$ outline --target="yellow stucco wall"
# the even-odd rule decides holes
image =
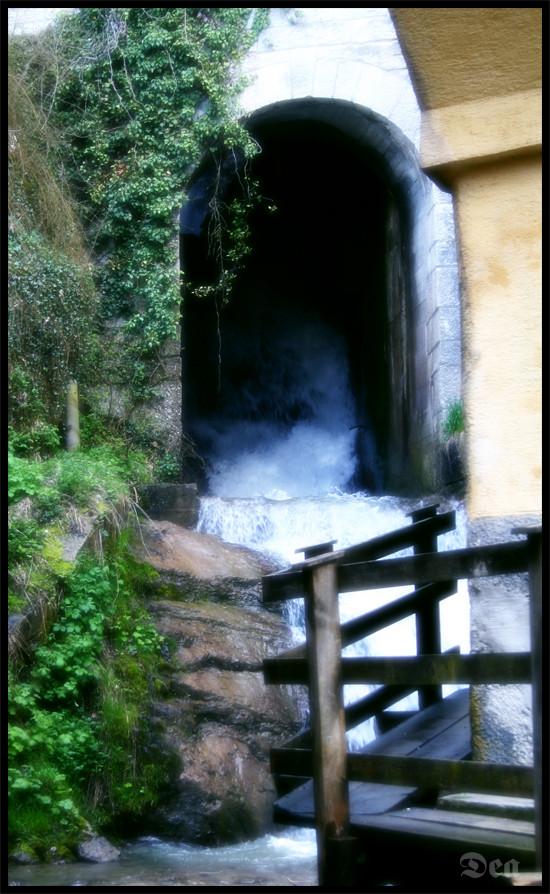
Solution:
[[[466,434],[467,505],[469,518],[539,514],[542,502],[542,378],[541,374],[542,332],[542,153],[542,9],[533,7],[451,8],[405,8],[390,9],[422,110],[421,166],[453,192],[459,245],[463,331],[463,366]]]
[[[422,110],[450,107],[466,101],[478,100],[525,91],[542,86],[542,7],[492,7],[486,8],[461,6],[457,7],[389,8]]]
[[[456,210],[461,249],[464,363],[464,385],[469,517],[519,515],[540,512],[542,502],[541,471],[542,406],[541,401],[542,321],[541,163],[539,158],[530,156],[505,163],[473,168],[463,172],[455,186]]]

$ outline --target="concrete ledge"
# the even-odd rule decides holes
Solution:
[[[194,528],[198,521],[200,501],[198,494],[198,488],[195,483],[189,484],[160,484],[143,486],[138,490],[139,501],[142,508],[151,519],[159,521],[170,521],[180,526],[188,528]]]
[[[514,819],[534,821],[534,803],[533,799],[474,793],[456,793],[440,797],[437,804],[439,808],[472,813],[487,814],[493,816],[503,816]]]
[[[473,101],[423,112],[421,127],[421,169],[444,178],[446,174],[451,181],[455,171],[461,167],[518,154],[542,150],[542,92],[537,89]]]

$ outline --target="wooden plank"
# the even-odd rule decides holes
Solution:
[[[411,806],[407,812],[411,819],[419,819],[439,825],[450,825],[459,829],[463,826],[474,827],[481,830],[496,829],[504,833],[509,832],[520,835],[524,835],[530,838],[534,837],[534,822],[527,820],[520,820],[501,815],[493,815],[484,813],[457,811],[433,808]]]
[[[438,704],[418,713],[414,717],[368,744],[364,750],[370,753],[416,754],[461,759],[470,753],[470,730],[468,710],[469,694],[466,690],[459,690]],[[391,785],[374,782],[367,783],[351,782],[349,786],[350,810],[352,815],[383,812],[406,802],[418,787]],[[277,801],[274,816],[277,822],[286,822],[299,825],[314,825],[313,791],[311,782],[301,786]],[[273,749],[272,769],[276,772],[294,759],[288,749]]]
[[[415,617],[417,654],[435,654],[441,652],[441,638],[439,608],[438,603],[431,601],[423,604],[417,612]],[[418,693],[419,707],[422,709],[442,699],[442,686],[423,687]],[[417,541],[414,547],[414,555],[437,552],[437,537],[430,535],[426,535]],[[419,509],[411,513],[412,522],[419,521],[426,517],[426,509]],[[431,507],[428,511],[429,515],[435,515],[437,507]]]
[[[370,540],[347,548],[342,551],[341,563],[350,563],[366,561],[380,558],[413,546],[427,538],[431,539],[440,535],[454,530],[456,526],[456,512],[452,510],[435,516],[427,518]]]
[[[350,730],[365,720],[377,715],[386,708],[414,692],[414,688],[392,686],[390,687],[382,687],[353,703],[345,706],[345,720],[346,730]],[[295,748],[311,748],[311,729],[306,729],[285,743],[284,747],[288,749]]]
[[[276,572],[270,575],[266,575],[262,577],[262,599],[264,603],[269,603],[277,601],[284,601],[297,598],[304,598],[304,589],[303,568],[299,566],[283,572]]]
[[[526,571],[528,560],[528,542],[517,541],[455,550],[379,561],[360,562],[348,565],[339,565],[339,592],[342,593],[365,589],[401,586],[413,583],[418,584],[430,582],[466,579]]]
[[[467,690],[459,690],[437,704],[417,714],[399,726],[380,736],[365,746],[361,753],[406,755],[412,753],[427,756],[436,756],[450,758],[463,758],[470,752],[470,733],[468,708],[469,694]],[[312,773],[311,749],[303,746],[299,748],[284,747],[271,749],[271,764],[272,772],[306,776]]]
[[[383,735],[379,736],[362,749],[361,753],[377,754],[381,753],[400,754],[408,754],[427,747],[429,743],[435,743],[428,754],[438,755],[433,749],[441,746],[440,757],[465,757],[470,751],[469,714],[469,690],[463,689],[454,692],[437,704],[418,712],[412,717]],[[453,745],[449,750],[444,750],[447,746],[441,743],[441,737],[447,729],[454,728],[456,723],[463,720],[467,722],[468,728],[463,738],[456,736],[456,741],[459,746],[458,754]]]
[[[456,655],[447,653],[441,655],[350,658],[341,658],[343,684],[373,684],[417,687],[432,684],[452,684],[531,683],[531,653],[477,653],[466,655]],[[307,659],[277,659],[264,659],[263,666],[264,678],[267,683],[292,684],[307,684],[309,679]]]
[[[435,683],[457,684],[510,683],[531,683],[530,653],[510,653],[442,654],[438,655],[350,658],[342,658],[342,675],[345,684],[370,683],[419,686]]]
[[[305,573],[307,593],[306,616],[307,661],[311,672],[309,689],[311,725],[313,736],[313,779],[317,840],[317,860],[320,886],[338,877],[338,871],[344,871],[344,865],[340,866],[340,855],[346,849],[338,847],[337,840],[346,841],[349,825],[349,799],[346,768],[346,745],[343,691],[341,676],[341,646],[336,567],[335,563],[316,567]],[[331,860],[327,859],[330,848]]]
[[[295,551],[296,554],[300,553],[304,553],[304,557],[307,559],[330,552],[333,552],[333,545],[338,541],[334,540],[304,547],[298,548]]]
[[[433,584],[427,584],[415,590],[361,616],[353,619],[341,625],[341,638],[343,647],[350,645],[382,629],[407,617],[434,600],[439,601],[453,595],[456,591],[456,582],[440,582]],[[283,652],[270,661],[284,661],[295,658],[306,658],[306,642]]]
[[[406,802],[415,791],[415,787],[396,786],[377,784],[351,783],[349,787],[350,815],[353,819],[363,815],[379,814],[398,807]],[[278,800],[274,806],[274,821],[279,823],[311,828],[315,826],[315,816],[313,790],[313,782],[309,781]]]
[[[348,776],[349,780],[385,782],[392,784],[413,785],[436,789],[442,788],[448,791],[465,791],[510,794],[521,796],[533,796],[534,774],[532,767],[520,765],[509,765],[467,761],[451,761],[433,758],[418,758],[410,756],[405,757],[392,755],[348,754],[347,759]]]
[[[295,565],[286,571],[278,572],[262,577],[263,602],[270,602],[304,597],[303,569],[316,564],[335,560],[349,562],[356,562],[377,559],[413,546],[418,536],[422,537],[431,532],[442,534],[454,529],[456,524],[454,511],[452,511],[405,527],[340,551],[328,552],[320,557],[313,557],[309,560]]]
[[[465,716],[449,722],[448,726],[439,730],[429,738],[422,738],[422,733],[403,734],[385,746],[384,750],[377,748],[361,753],[409,756],[428,758],[443,758],[453,760],[461,760],[469,756],[471,749],[471,731],[469,717]],[[400,727],[396,727],[388,732],[392,733],[398,731]],[[425,736],[429,737],[430,731],[426,728]]]
[[[379,839],[391,843],[394,854],[404,844],[409,847],[419,847],[437,852],[442,849],[459,854],[471,850],[477,853],[489,851],[493,858],[499,858],[505,861],[516,859],[523,866],[533,865],[534,855],[534,828],[529,832],[514,832],[502,828],[497,820],[494,828],[483,828],[478,825],[452,825],[445,821],[437,822],[439,812],[434,810],[430,820],[415,815],[412,809],[390,811],[382,815],[359,815],[353,818],[352,831],[367,836],[367,843],[375,847]]]

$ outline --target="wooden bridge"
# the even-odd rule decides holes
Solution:
[[[423,891],[436,880],[438,891],[484,890],[508,884],[540,884],[541,843],[541,640],[541,571],[542,527],[515,529],[512,533],[525,535],[525,540],[437,553],[437,537],[455,528],[455,512],[438,513],[435,505],[411,513],[411,525],[352,547],[335,552],[333,541],[301,549],[306,559],[288,570],[263,577],[263,602],[305,598],[306,643],[264,663],[264,678],[269,683],[308,685],[311,727],[271,753],[271,767],[280,787],[273,818],[280,823],[317,828],[319,886],[361,886],[362,890],[386,884],[420,884]],[[458,654],[458,648],[442,654],[438,602],[456,592],[458,579],[528,572],[531,610],[531,652]],[[533,701],[534,767],[472,761],[468,688],[459,688],[443,699],[442,684],[504,684],[532,683]],[[417,655],[409,657],[342,657],[342,649],[411,614],[416,618]],[[412,592],[341,626],[338,605],[340,593],[413,584]],[[359,752],[348,752],[346,732],[373,716],[382,734]],[[344,684],[376,684],[376,689],[353,704],[344,707]],[[388,710],[407,695],[418,691],[419,709],[410,715]],[[413,556],[385,558],[413,546]]]

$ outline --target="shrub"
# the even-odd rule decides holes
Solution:
[[[64,408],[67,384],[72,377],[82,381],[93,381],[98,365],[97,316],[97,299],[90,271],[74,263],[57,250],[50,247],[42,236],[35,232],[10,234],[8,242],[8,370],[12,382],[10,404],[14,418],[25,412],[25,405],[18,405],[16,385],[21,380],[20,359],[25,357],[25,374],[34,393],[35,399],[43,409],[46,422],[58,422]]]
[[[443,435],[446,441],[450,439],[450,438],[459,434],[464,431],[464,426],[463,405],[461,400],[455,400],[448,407],[445,419],[442,426]]]
[[[39,465],[15,456],[9,449],[8,452],[8,506],[27,496],[31,496],[39,492],[43,479],[43,471]]]

